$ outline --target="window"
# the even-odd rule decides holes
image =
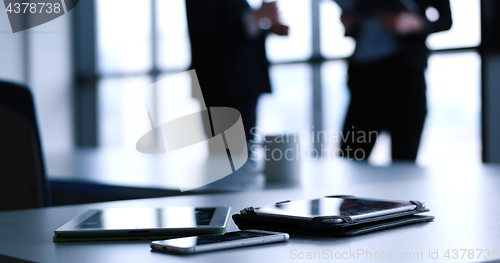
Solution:
[[[151,69],[152,65],[151,52],[152,52],[151,39],[151,31],[152,27],[150,22],[151,12],[151,1],[145,1],[139,2],[132,0],[96,0],[97,18],[97,63],[98,73],[102,75],[115,74],[145,73]]]
[[[326,58],[344,58],[349,56],[354,52],[355,42],[351,37],[345,37],[344,35],[345,31],[343,26],[340,22],[341,8],[333,2],[335,1],[325,0],[320,2],[320,10],[321,14],[320,19],[321,54]]]
[[[285,37],[273,35],[268,36],[266,43],[267,55],[270,62],[304,61],[309,59],[312,54],[312,38],[311,5],[311,0],[281,0],[277,2],[280,9],[283,21],[283,23],[290,27],[289,36]]]
[[[428,47],[432,50],[459,48],[476,47],[481,43],[480,28],[480,0],[471,0],[467,1],[459,0],[450,0],[453,22],[451,30],[434,34],[429,37],[427,43]],[[340,58],[350,56],[354,50],[355,42],[351,37],[344,37],[344,28],[340,22],[341,8],[331,0],[323,0],[320,2],[321,18],[321,53],[326,58]],[[426,13],[430,20],[436,19],[439,14],[430,10]]]
[[[172,70],[179,71],[188,68],[191,62],[190,45],[187,23],[185,5],[183,0],[157,0],[157,11],[158,35],[158,66],[161,70],[168,71]]]
[[[188,69],[191,58],[187,22],[185,12],[185,0],[150,0],[144,1],[122,0],[96,0],[97,33],[97,57],[99,128],[100,146],[134,149],[136,140],[150,129],[142,94],[144,87],[167,76]],[[269,35],[266,44],[268,58],[271,63],[270,72],[274,92],[261,97],[258,108],[258,128],[261,133],[310,131],[315,124],[328,132],[340,132],[350,96],[346,84],[347,58],[354,52],[355,42],[352,38],[344,36],[344,29],[340,21],[341,10],[333,0],[277,0],[284,23],[290,26],[290,35],[286,37]],[[433,156],[439,153],[452,159],[479,159],[479,107],[479,72],[480,58],[476,53],[431,55],[427,72],[429,111],[418,161],[425,165],[430,164]],[[480,0],[450,0],[454,24],[450,31],[434,34],[428,38],[428,46],[433,50],[442,50],[477,47],[480,43]],[[190,96],[190,80],[179,80],[176,107],[199,107],[199,103]],[[385,134],[378,142],[370,161],[374,164],[383,165],[388,162],[389,146],[388,138]],[[441,146],[455,146],[453,139],[442,134],[449,129],[458,129],[462,135],[472,139],[462,143],[461,150],[456,147],[446,153]],[[454,77],[449,67],[458,64],[467,66],[467,70],[457,74],[461,77]],[[326,143],[330,150],[337,148],[339,143],[328,136]],[[248,0],[251,7],[257,9],[262,4],[262,0]],[[319,62],[308,62],[318,49],[321,55]],[[436,19],[439,14],[431,9],[426,13],[430,19]],[[313,5],[319,5],[319,17],[312,15]],[[172,113],[171,105],[157,105],[165,108],[165,115]],[[320,30],[312,30],[315,18],[319,20]],[[442,96],[452,88],[455,96]],[[323,117],[317,124],[316,113]],[[313,43],[313,39],[317,39],[319,33],[319,43]]]
[[[481,38],[480,34],[481,30],[480,25],[480,0],[470,0],[466,1],[460,0],[450,0],[453,22],[452,28],[448,31],[438,33],[431,35],[428,39],[427,44],[429,48],[435,50],[456,48],[477,47],[481,42]]]

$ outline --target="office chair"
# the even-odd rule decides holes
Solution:
[[[0,81],[0,211],[34,208],[46,206],[50,206],[50,192],[46,176],[37,123],[33,98],[29,89],[16,84]]]

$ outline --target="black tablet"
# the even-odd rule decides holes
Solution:
[[[265,206],[254,208],[254,210],[259,216],[268,217],[291,218],[289,219],[309,221],[316,217],[339,217],[343,216],[348,217],[354,220],[364,219],[386,215],[399,213],[416,209],[416,205],[409,201],[400,201],[350,197],[331,196],[316,199],[295,201],[289,201],[277,203],[273,205]],[[341,219],[337,218],[323,220],[323,222],[332,224],[345,222]],[[241,210],[240,214],[246,214],[246,210]]]

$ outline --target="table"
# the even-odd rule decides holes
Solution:
[[[176,174],[186,174],[199,173],[199,165],[193,165],[190,161],[194,159],[202,159],[193,152],[191,158],[176,158],[181,160],[174,163],[163,155],[150,155],[141,153],[134,150],[106,150],[91,148],[81,148],[70,152],[50,153],[46,156],[47,173],[52,187],[53,205],[62,205],[117,200],[206,193],[241,191],[265,189],[265,177],[260,173],[252,173],[252,175],[234,183],[235,174],[221,180],[186,192],[180,192]]]
[[[495,165],[467,164],[450,164],[426,169],[403,163],[394,164],[390,167],[376,168],[361,163],[322,161],[314,161],[304,164],[301,187],[278,189],[267,189],[251,191],[169,197],[45,208],[0,213],[0,254],[40,262],[295,262],[311,253],[311,257],[330,257],[324,261],[333,260],[352,261],[352,251],[365,253],[356,258],[361,261],[382,261],[378,257],[391,255],[394,262],[436,262],[445,261],[445,251],[455,249],[474,249],[474,259],[451,259],[446,261],[455,262],[486,261],[484,249],[490,249],[490,260],[493,250],[500,250],[500,207],[497,203],[500,198],[500,167]],[[436,216],[435,222],[401,227],[350,238],[335,238],[292,235],[289,242],[182,256],[151,252],[148,241],[52,243],[53,230],[78,214],[90,208],[123,207],[197,206],[230,205],[234,214],[244,207],[266,205],[282,200],[294,200],[319,197],[334,194],[348,194],[366,197],[425,201],[431,210],[428,214]],[[337,251],[340,256],[349,254],[350,259],[334,259]],[[429,259],[429,253],[438,252],[439,260]],[[236,226],[231,222],[228,230],[237,230]],[[394,260],[398,255],[409,259]],[[483,249],[481,256],[476,249]],[[365,257],[371,253],[372,259]]]

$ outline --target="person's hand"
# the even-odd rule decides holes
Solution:
[[[392,31],[399,35],[407,35],[415,33],[421,33],[424,29],[424,22],[423,18],[418,15],[407,12],[395,13],[390,13],[382,12],[377,14],[378,19],[380,19],[383,23],[386,26]]]
[[[275,25],[273,25],[269,30],[269,32],[280,36],[286,36],[288,35],[289,27],[285,25],[279,24]]]
[[[257,23],[258,27],[264,30],[268,30],[268,32],[273,33],[277,35],[284,36],[288,35],[289,26],[284,25],[280,22],[279,11],[276,2],[263,2],[261,8],[253,12],[252,16],[253,20]]]
[[[398,16],[398,20],[396,26],[396,31],[398,34],[405,35],[413,33],[418,33],[423,31],[424,29],[424,21],[422,17],[418,15],[407,12],[403,12]]]
[[[271,23],[272,24],[279,24],[279,18],[277,4],[276,2],[263,2],[259,10],[254,11],[252,15],[254,20],[258,23],[263,19],[268,19]]]
[[[342,14],[340,18],[341,21],[345,28],[345,34],[346,36],[351,35],[351,33],[354,28],[358,23],[359,22],[359,18],[358,15],[354,14]]]

